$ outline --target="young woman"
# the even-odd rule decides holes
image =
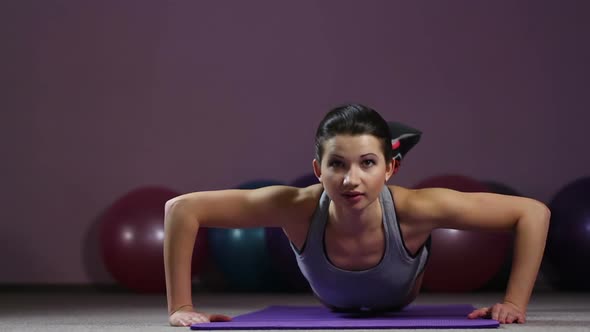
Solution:
[[[226,190],[189,193],[170,200],[166,205],[164,250],[169,321],[172,326],[186,326],[193,323],[231,320],[228,316],[203,313],[192,306],[190,261],[195,240],[199,227],[237,228],[260,227],[281,227],[290,240],[300,268],[318,299],[333,310],[349,311],[366,310],[382,311],[399,310],[413,301],[419,292],[430,249],[429,242],[431,232],[438,228],[490,230],[510,230],[515,232],[514,263],[505,296],[500,303],[473,311],[468,318],[489,317],[504,323],[524,323],[528,304],[543,254],[551,214],[545,205],[533,199],[488,193],[466,193],[440,188],[414,190],[385,184],[400,165],[392,159],[391,140],[388,125],[377,112],[363,105],[353,104],[336,108],[329,112],[321,122],[316,132],[316,154],[312,168],[321,183],[304,188],[274,186],[251,190]]]

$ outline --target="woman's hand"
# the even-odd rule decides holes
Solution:
[[[525,313],[519,308],[515,305],[509,302],[505,302],[503,303],[498,303],[491,307],[480,308],[475,310],[468,315],[468,318],[472,319],[481,318],[490,318],[496,320],[502,324],[521,323],[525,323],[526,319]]]
[[[233,320],[229,316],[218,314],[208,314],[206,313],[196,312],[192,307],[188,308],[182,309],[175,312],[169,316],[169,322],[171,326],[189,326],[193,324],[199,323],[218,322],[225,322]]]

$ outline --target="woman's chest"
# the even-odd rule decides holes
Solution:
[[[386,232],[383,228],[350,236],[343,236],[330,231],[329,227],[325,233],[324,242],[324,246],[325,255],[332,265],[345,270],[358,271],[370,269],[378,265],[381,261],[385,253],[387,241],[385,237]]]

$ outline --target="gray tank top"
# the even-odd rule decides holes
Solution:
[[[300,252],[291,244],[292,249],[295,253],[299,267],[315,294],[321,302],[335,310],[363,311],[368,310],[397,310],[403,305],[414,285],[416,278],[426,265],[430,249],[429,242],[419,250],[415,256],[410,255],[403,242],[399,225],[396,217],[392,194],[386,185],[380,194],[386,243],[383,257],[377,265],[367,270],[357,271],[344,270],[333,265],[327,257],[324,242],[325,227],[328,219],[328,210],[331,200],[324,190],[321,196],[318,206],[312,218],[304,246]]]

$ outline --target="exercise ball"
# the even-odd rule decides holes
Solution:
[[[289,241],[282,228],[270,227],[265,230],[267,250],[270,256],[273,270],[277,272],[279,277],[281,278],[282,290],[298,292],[310,290],[309,286],[307,281],[300,271],[293,252],[290,246]],[[312,173],[308,173],[298,177],[289,184],[294,187],[303,188],[320,183],[316,176]]]
[[[238,185],[236,189],[257,189],[270,186],[280,185],[284,185],[284,183],[276,180],[266,179],[259,179],[257,180],[253,180],[242,183],[243,184]]]
[[[423,285],[424,289],[433,292],[465,292],[479,289],[492,279],[499,271],[508,254],[511,240],[510,234],[506,232],[492,231],[441,229],[437,229],[432,232],[432,243],[430,257],[424,274]],[[449,174],[430,177],[422,181],[415,186],[416,189],[437,187],[451,189],[463,192],[489,192],[488,188],[481,182],[466,176]]]
[[[230,289],[236,291],[264,291],[275,290],[279,283],[275,280],[270,256],[267,250],[265,228],[260,226],[255,228],[238,228],[234,229],[210,228],[208,234],[210,246],[215,263],[224,276]],[[236,189],[255,189],[275,185],[281,185],[281,182],[273,180],[252,180],[239,185]]]
[[[590,274],[590,177],[585,177],[569,183],[557,192],[549,204],[551,212],[551,219],[546,246],[545,259],[552,267],[552,271],[548,276],[552,285],[558,289],[567,290],[590,290],[590,284],[587,278]]]
[[[303,188],[316,184],[320,183],[320,182],[314,173],[310,173],[298,177],[293,181],[291,182],[291,186],[302,188]]]
[[[277,271],[285,283],[286,290],[295,292],[306,291],[310,291],[311,289],[307,281],[301,272],[297,264],[296,258],[289,242],[289,240],[282,229],[283,228],[266,228],[266,240],[268,251],[270,254],[274,270]]]
[[[516,190],[512,187],[504,183],[496,181],[489,180],[485,180],[481,182],[488,188],[490,192],[500,194],[514,196],[518,196],[522,197],[522,194]]]
[[[136,292],[165,292],[165,277],[163,253],[164,227],[164,208],[166,201],[178,195],[175,191],[162,187],[153,186],[138,188],[117,199],[105,212],[100,219],[99,240],[102,259],[111,276],[121,285]],[[207,240],[206,231],[199,233],[193,253],[192,270],[198,272],[201,268],[207,256]]]

